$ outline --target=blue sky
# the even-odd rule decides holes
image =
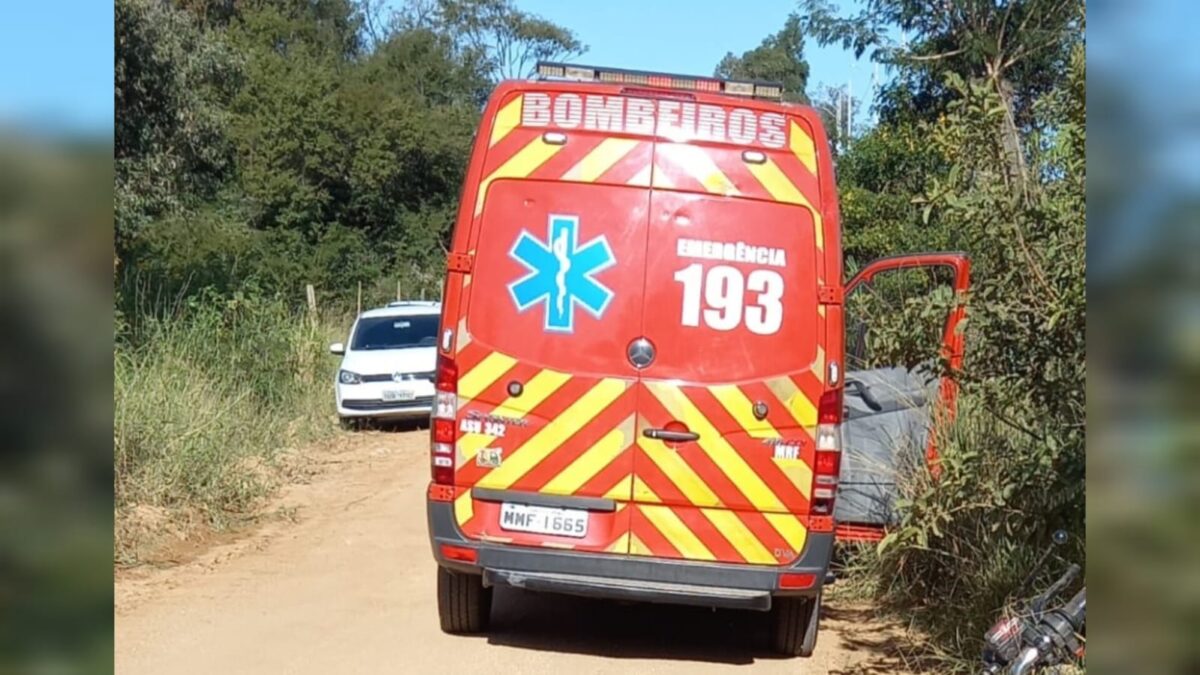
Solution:
[[[25,1],[4,3],[3,18],[0,22],[0,86],[0,123],[14,123],[46,129],[111,133],[113,110],[113,4],[102,0]]]
[[[0,124],[11,123],[54,130],[109,131],[112,124],[113,4],[100,0],[6,2],[0,30]],[[740,53],[757,45],[767,35],[778,30],[796,6],[795,0],[514,0],[519,7],[571,28],[589,48],[581,63],[689,74],[709,74],[726,52]],[[815,91],[817,83],[842,84],[852,79],[855,95],[867,100],[873,66],[836,47],[822,48],[809,42],[805,51],[811,66],[810,91]]]
[[[789,13],[797,10],[797,0],[514,0],[518,7],[572,29],[590,49],[577,61],[588,64],[686,74],[710,74],[727,51],[739,54],[755,47],[768,35],[781,29]],[[852,80],[854,96],[868,103],[873,65],[865,59],[855,62],[853,54],[838,47],[820,47],[813,41],[807,40],[804,53],[810,65],[809,91],[815,93],[818,84],[843,85]],[[854,2],[842,0],[837,5],[853,9]],[[866,116],[855,115],[860,124]]]

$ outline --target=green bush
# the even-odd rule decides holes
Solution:
[[[900,477],[902,521],[876,548],[857,561],[871,570],[876,586],[873,594],[886,606],[908,616],[932,641],[932,646],[947,659],[947,665],[964,667],[982,648],[982,636],[1019,588],[1051,541],[1053,531],[1061,528],[1080,535],[1084,484],[1058,469],[1055,453],[978,405],[973,397],[964,398],[956,422],[939,435],[940,473],[936,480],[925,470]],[[1023,593],[1027,597],[1044,589],[1071,562],[1084,564],[1083,539],[1074,536],[1068,546],[1054,548],[1059,560],[1048,561],[1038,579]]]

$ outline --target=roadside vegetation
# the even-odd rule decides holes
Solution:
[[[325,350],[330,340],[343,339],[356,305],[374,306],[396,297],[438,297],[446,241],[479,111],[494,81],[527,70],[536,59],[573,55],[582,49],[569,31],[516,10],[508,0],[455,0],[408,3],[395,13],[378,3],[347,0],[116,0],[116,185],[114,482],[117,562],[135,563],[167,532],[185,535],[197,528],[222,528],[244,521],[281,480],[286,454],[337,429],[332,400],[334,361]],[[306,303],[306,285],[312,285],[318,306],[315,320]]]
[[[135,562],[164,526],[186,535],[188,526],[225,526],[239,522],[275,484],[285,466],[278,462],[286,453],[328,433],[334,416],[330,398],[333,365],[326,356],[326,332],[281,302],[237,293],[227,299],[200,295],[160,313],[139,313],[136,325],[121,326],[123,336],[114,353],[114,497],[118,508],[115,544],[118,561]]]
[[[1072,534],[1071,544],[1056,551],[1068,561],[1084,564],[1085,298],[1085,119],[1084,8],[1082,2],[941,3],[918,0],[872,0],[854,15],[840,15],[822,0],[808,0],[801,5],[804,33],[822,44],[841,43],[892,68],[895,76],[874,100],[879,122],[843,143],[838,163],[845,250],[851,268],[883,255],[926,250],[967,251],[973,263],[966,332],[966,353],[957,423],[941,431],[939,478],[922,471],[902,477],[901,524],[879,544],[853,557],[858,589],[914,623],[930,639],[912,655],[941,671],[973,671],[984,632],[1020,585],[1058,527]],[[909,299],[896,312],[903,319],[869,335],[875,355],[892,363],[915,363],[927,355],[920,333],[908,329],[923,317],[945,315],[945,296]],[[1051,563],[1043,576],[1060,572],[1064,563]],[[902,32],[906,45],[888,39]],[[1025,596],[1045,587],[1044,577]]]
[[[139,512],[221,528],[252,510],[274,484],[278,454],[335,429],[329,398],[333,364],[323,353],[325,343],[345,329],[344,320],[311,323],[303,289],[313,284],[323,317],[346,317],[361,299],[369,307],[397,295],[437,297],[447,238],[480,109],[496,80],[528,74],[537,58],[568,60],[586,51],[570,30],[522,12],[508,0],[414,0],[386,10],[377,2],[345,0],[117,0],[115,480],[119,561],[136,561]],[[825,119],[836,155],[847,268],[854,269],[877,257],[926,250],[965,250],[973,260],[960,416],[940,441],[941,477],[906,476],[902,524],[881,543],[853,557],[854,587],[907,618],[931,637],[918,655],[944,670],[963,666],[978,653],[981,635],[1057,527],[1076,536],[1066,556],[1083,563],[1084,463],[1084,8],[1082,0],[1006,0],[994,3],[870,0],[846,15],[824,0],[802,0],[781,27],[765,26],[762,44],[714,63],[716,74],[785,82],[788,100],[813,103]],[[810,81],[805,43],[842,44],[885,67],[886,80],[871,100],[855,100],[856,123],[837,125],[847,107],[846,89]],[[914,364],[924,347],[900,320],[894,329],[871,332],[874,352]],[[945,310],[945,295],[906,301],[905,316],[929,318]]]

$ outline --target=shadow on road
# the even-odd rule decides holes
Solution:
[[[757,659],[781,658],[769,651],[767,637],[768,626],[766,613],[638,603],[624,603],[528,592],[501,586],[495,592],[489,643],[542,651],[566,652],[620,658],[655,658],[728,664],[751,664]]]
[[[378,431],[388,433],[400,433],[412,431],[429,429],[430,423],[428,416],[422,416],[411,418],[385,419],[366,419],[359,421],[351,431]]]

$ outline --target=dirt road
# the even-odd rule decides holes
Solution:
[[[599,672],[691,673],[754,665],[754,672],[857,673],[905,673],[895,648],[903,643],[903,631],[872,619],[869,610],[834,600],[826,606],[817,653],[810,660],[775,658],[764,647],[764,614],[615,603],[501,590],[496,591],[492,634],[486,637],[454,637],[439,632],[434,599],[435,570],[426,536],[424,492],[428,474],[427,431],[350,433],[333,449],[312,454],[320,469],[309,482],[286,489],[276,504],[276,512],[288,515],[167,569],[140,568],[118,574],[115,640],[117,673],[165,675],[176,673],[418,673]]]

